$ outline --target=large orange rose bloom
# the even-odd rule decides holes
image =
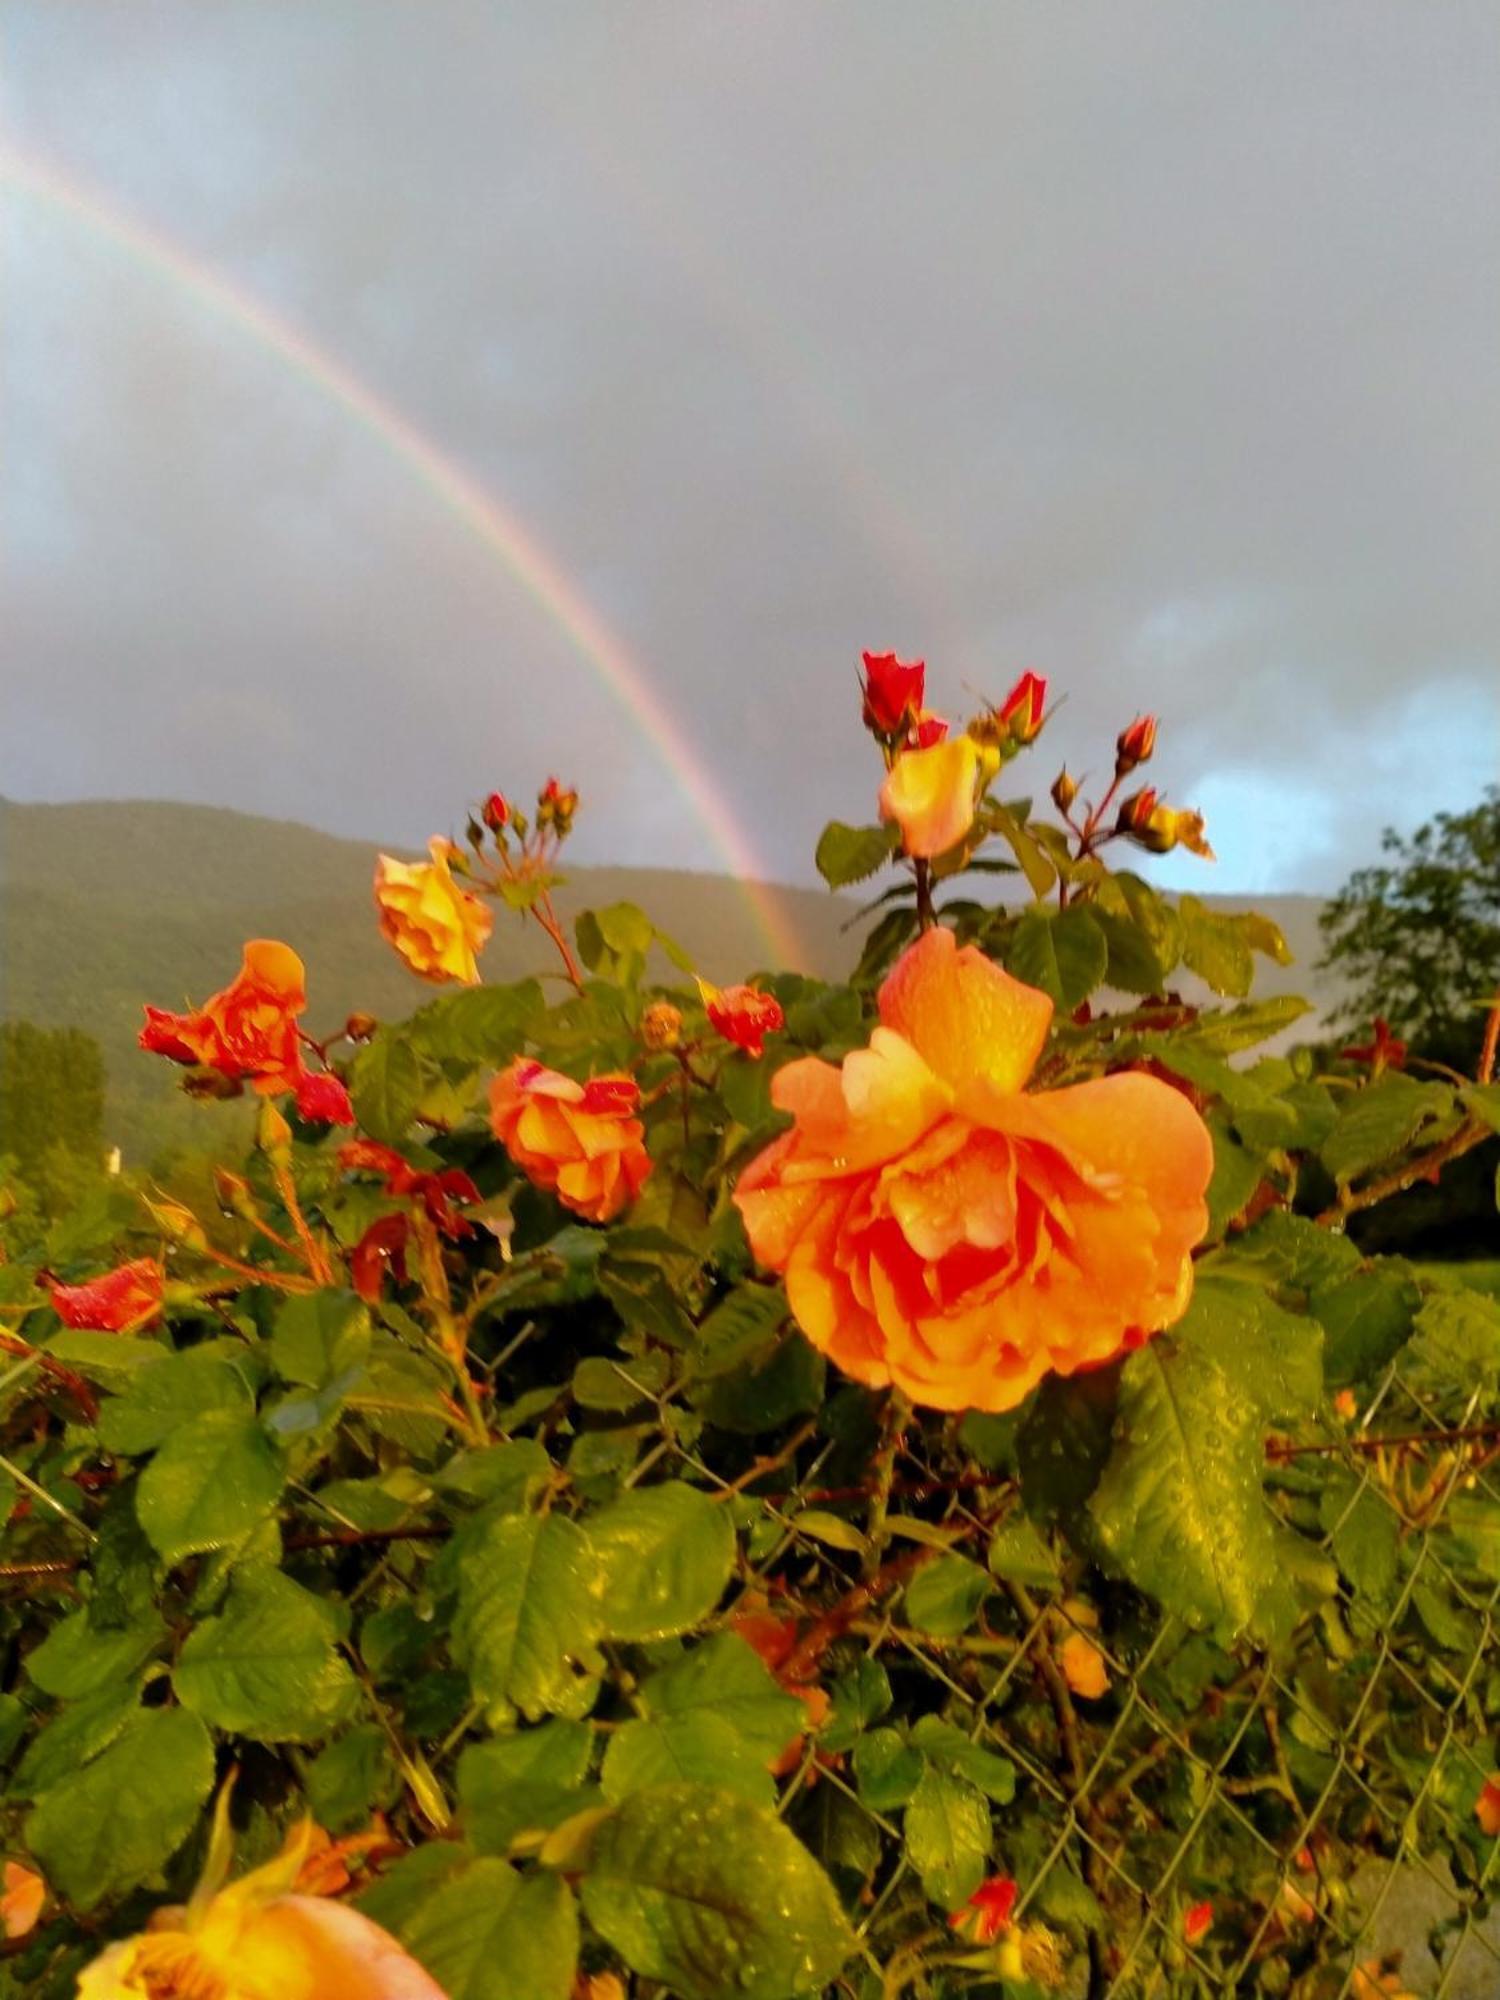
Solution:
[[[492,1127],[512,1159],[534,1184],[553,1192],[562,1204],[589,1221],[607,1222],[635,1199],[653,1167],[643,1143],[643,1127],[636,1114],[640,1093],[633,1079],[623,1074],[594,1078],[585,1085],[527,1058],[518,1058],[492,1080],[490,1096]]]
[[[205,1065],[232,1079],[248,1079],[258,1093],[271,1094],[297,1089],[303,1074],[296,1017],[306,1005],[304,965],[296,952],[280,941],[257,939],[244,945],[241,970],[233,982],[194,1013],[174,1014],[148,1004],[139,1047],[184,1063]]]
[[[1182,1315],[1191,1293],[1190,1251],[1203,1235],[1213,1146],[1204,1123],[1182,1094],[1152,1077],[1130,1072],[1030,1096],[1022,1091],[1046,1038],[1053,1003],[938,928],[909,948],[884,983],[871,1044],[836,1066],[812,1057],[784,1066],[772,1081],[772,1099],[796,1121],[743,1172],[735,1197],[756,1257],[784,1275],[792,1313],[809,1339],[850,1375],[875,1387],[894,1383],[919,1405],[997,1411],[1016,1406],[1049,1369],[1065,1374],[1100,1363]]]
[[[430,862],[409,864],[382,854],[377,859],[374,884],[381,933],[416,974],[435,983],[456,981],[475,985],[480,979],[475,955],[490,935],[494,917],[482,900],[453,880],[450,864],[451,844],[439,835],[429,841]]]

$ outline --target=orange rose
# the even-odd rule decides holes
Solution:
[[[430,862],[408,864],[383,854],[377,858],[374,887],[382,934],[416,974],[437,984],[455,980],[474,985],[480,979],[475,955],[491,934],[493,915],[481,899],[455,882],[451,873],[452,844],[439,835],[429,840]]]
[[[491,1082],[491,1126],[514,1162],[535,1185],[554,1192],[562,1204],[589,1221],[607,1222],[635,1199],[652,1169],[638,1117],[639,1091],[633,1079],[623,1074],[594,1078],[585,1085],[527,1058],[517,1058]]]
[[[282,942],[260,939],[245,944],[241,970],[230,986],[212,997],[197,1012],[175,1014],[148,1005],[138,1046],[183,1063],[208,1066],[228,1078],[249,1080],[256,1092],[271,1094],[296,1089],[303,1075],[296,1018],[306,1005],[304,966],[298,954]]]
[[[977,782],[983,765],[980,747],[967,734],[923,748],[906,750],[896,759],[878,795],[881,819],[899,824],[906,853],[927,858],[942,854],[962,840],[972,826],[975,815]]]
[[[735,1196],[755,1256],[784,1275],[791,1310],[807,1337],[850,1375],[875,1387],[893,1383],[926,1407],[998,1411],[1016,1406],[1049,1369],[1065,1375],[1104,1362],[1180,1317],[1191,1295],[1190,1252],[1207,1227],[1204,1192],[1212,1169],[1212,1143],[1202,1119],[1181,1093],[1143,1073],[1123,1073],[1033,1096],[1022,1092],[1047,1035],[1053,1004],[939,927],[910,946],[883,984],[872,1042],[836,1066],[812,1057],[787,1064],[772,1080],[772,1100],[796,1120],[743,1173]]]
[[[309,1847],[308,1829],[294,1833],[280,1857],[211,1894],[204,1883],[186,1906],[158,1911],[148,1931],[111,1945],[79,1974],[78,2000],[164,2000],[171,1994],[217,2000],[381,2000],[446,2000],[441,1988],[387,1932],[351,1908],[322,1896],[297,1893],[294,1884]]]
[[[64,1325],[72,1328],[124,1333],[136,1332],[159,1314],[163,1300],[165,1276],[161,1263],[148,1256],[128,1262],[94,1280],[78,1285],[53,1285],[49,1300]]]

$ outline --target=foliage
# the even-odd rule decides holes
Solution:
[[[1479,1046],[1484,1014],[1500,981],[1500,786],[1491,786],[1477,805],[1462,814],[1440,813],[1408,837],[1388,827],[1381,843],[1388,860],[1355,872],[1324,912],[1325,964],[1346,975],[1351,989],[1342,1014],[1348,1025],[1365,1026],[1377,1016],[1428,1055],[1471,1065]]]
[[[0,1149],[12,1158],[17,1172],[35,1189],[46,1212],[58,1215],[81,1195],[88,1181],[103,1171],[104,1069],[101,1048],[91,1036],[75,1028],[43,1028],[25,1020],[0,1022]]]
[[[46,1229],[18,1210],[0,1267],[0,1493],[10,1513],[0,1580],[4,1849],[47,1878],[47,1905],[0,1959],[0,1993],[61,1999],[102,1940],[137,1931],[163,1899],[183,1902],[210,1852],[212,1800],[228,1778],[239,1869],[265,1861],[306,1813],[337,1843],[331,1884],[417,1956],[453,2000],[580,1994],[953,1996],[1257,1991],[1333,1997],[1375,1952],[1377,1907],[1397,1864],[1446,1862],[1453,1886],[1440,1952],[1467,1937],[1495,1872],[1486,1803],[1500,1693],[1499,1306],[1486,1293],[1352,1246],[1344,1225],[1474,1147],[1500,1123],[1496,1086],[1260,1052],[1297,1008],[1252,996],[1254,961],[1284,954],[1274,924],[1159,893],[1110,861],[1111,842],[1202,838],[1201,824],[1158,803],[1115,821],[1058,781],[1059,817],[994,790],[1040,726],[1040,703],[979,718],[985,777],[954,850],[909,856],[880,828],[824,836],[830,873],[892,868],[852,986],[781,972],[765,981],[783,1016],[758,1059],[713,1025],[735,1002],[666,970],[645,915],[614,905],[559,933],[565,977],[444,992],[398,1020],[311,1045],[349,1081],[362,1143],[260,1106],[253,1147],[191,1202],[125,1177]],[[1215,1161],[1191,1304],[1168,1327],[1089,1372],[1050,1374],[1012,1411],[928,1412],[843,1376],[797,1330],[783,1287],[752,1262],[733,1192],[784,1122],[772,1081],[806,1055],[837,1062],[869,1041],[880,980],[926,924],[943,923],[1057,1003],[1034,1089],[1133,1072],[1183,1093],[1206,1119]],[[635,1203],[600,1225],[526,1178],[487,1122],[491,1079],[517,1062],[608,1086],[577,1118],[637,1115],[653,1169]],[[143,1257],[166,1268],[161,1320],[131,1334],[66,1321],[71,1287]],[[550,918],[551,858],[488,803],[471,870],[516,908]],[[1173,990],[1185,968],[1218,996],[1200,1007]],[[1012,899],[974,893],[999,866]]]

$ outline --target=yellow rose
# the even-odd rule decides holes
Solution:
[[[967,733],[925,748],[905,750],[895,761],[878,796],[881,818],[900,825],[906,853],[927,859],[946,852],[964,838],[973,824],[982,751]]]
[[[491,934],[492,913],[479,898],[454,882],[450,867],[451,845],[446,839],[436,835],[429,841],[430,863],[405,863],[383,854],[378,857],[374,885],[381,932],[415,973],[436,983],[455,981],[479,983],[476,954]]]

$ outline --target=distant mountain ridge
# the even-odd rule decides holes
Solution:
[[[225,808],[147,801],[22,804],[0,800],[0,1017],[85,1028],[102,1043],[109,1079],[105,1126],[137,1157],[160,1145],[204,1137],[205,1108],[185,1102],[162,1063],[142,1055],[134,1044],[144,1001],[175,1008],[204,998],[232,976],[247,936],[277,935],[297,949],[308,965],[311,1030],[330,1029],[355,1007],[398,1019],[432,996],[433,989],[409,974],[377,934],[370,898],[375,845]],[[766,966],[767,950],[761,926],[744,891],[727,877],[669,869],[576,867],[557,900],[566,913],[624,900],[637,903],[690,952],[706,978],[726,982]],[[845,929],[860,901],[814,889],[778,887],[769,891],[783,920],[801,941],[807,969],[827,978],[848,972],[857,951],[859,927]],[[1318,952],[1318,897],[1288,896],[1252,899],[1282,925],[1298,963],[1264,972],[1261,988],[1325,998],[1309,969]],[[481,962],[486,978],[498,982],[550,969],[551,948],[536,929],[500,912]],[[1244,907],[1252,898],[1212,898]]]

